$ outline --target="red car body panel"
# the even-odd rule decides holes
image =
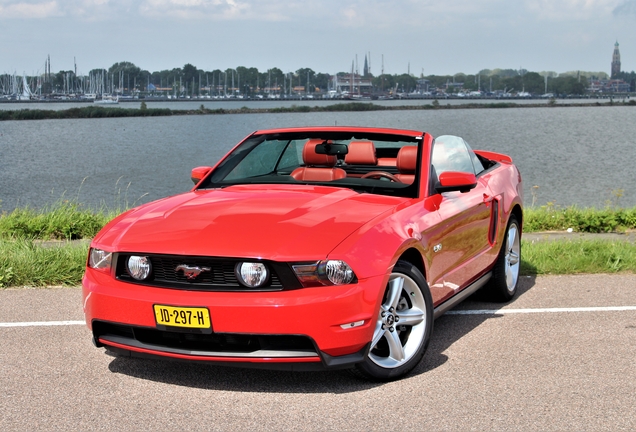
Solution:
[[[107,230],[94,239],[94,246],[130,252],[202,255],[210,254],[210,244],[217,256],[253,258],[267,257],[278,261],[304,261],[326,256],[336,245],[370,219],[391,209],[406,199],[393,197],[362,195],[347,189],[313,186],[246,185],[229,187],[222,190],[195,191],[149,204],[122,216],[117,223],[118,229]],[[228,226],[236,227],[231,233],[227,233]]]
[[[324,287],[278,292],[256,293],[210,292],[188,292],[186,297],[182,291],[149,287],[136,287],[132,290],[129,284],[112,280],[112,276],[89,268],[83,279],[85,300],[84,311],[87,317],[98,320],[148,327],[156,326],[153,310],[153,304],[165,304],[175,306],[201,306],[209,308],[214,332],[224,333],[267,334],[289,334],[292,328],[294,334],[311,335],[322,351],[332,355],[343,355],[358,351],[367,343],[373,330],[371,324],[377,298],[382,292],[384,275],[361,280],[356,285],[344,287]],[[343,330],[340,325],[365,320],[365,325],[351,329]]]
[[[357,192],[348,188],[306,184],[247,184],[204,190],[198,189],[230,156],[222,158],[192,191],[144,205],[123,214],[108,224],[92,242],[91,248],[120,253],[231,257],[293,263],[324,260],[345,260],[356,274],[357,282],[345,285],[313,287],[272,292],[192,291],[130,283],[116,278],[113,270],[87,267],[83,280],[84,312],[90,329],[96,321],[151,329],[157,326],[153,308],[156,304],[189,307],[205,307],[210,311],[213,333],[257,335],[305,335],[315,343],[318,353],[312,356],[252,357],[182,353],[125,344],[96,335],[96,344],[147,354],[183,359],[223,362],[263,363],[315,363],[324,361],[324,356],[348,356],[365,349],[373,335],[376,316],[392,269],[398,260],[408,255],[426,277],[436,308],[492,269],[504,239],[505,227],[513,211],[520,211],[522,203],[521,177],[509,157],[490,152],[481,152],[497,160],[497,166],[477,176],[477,186],[468,193],[439,194],[431,191],[428,169],[420,169],[417,197],[401,197]],[[374,133],[422,137],[419,156],[421,167],[429,167],[433,137],[420,132],[388,129],[373,129]],[[353,131],[370,132],[367,128],[312,128],[266,130],[257,134],[270,134]]]

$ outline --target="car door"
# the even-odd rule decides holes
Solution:
[[[432,289],[443,292],[443,299],[450,297],[463,288],[482,272],[486,264],[482,261],[490,247],[488,234],[489,232],[492,208],[492,197],[486,181],[483,177],[477,177],[477,185],[467,192],[454,191],[442,193],[438,209],[440,220],[440,226],[434,243],[431,269]],[[475,172],[471,151],[464,141],[460,137],[443,136],[436,139],[433,146],[432,161],[432,172],[435,177],[446,171]]]

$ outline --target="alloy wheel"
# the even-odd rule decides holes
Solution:
[[[509,227],[507,235],[505,257],[504,261],[505,263],[505,275],[507,288],[511,293],[515,289],[520,271],[520,239],[518,227],[516,223],[512,223]]]
[[[397,368],[409,361],[418,351],[426,334],[427,319],[426,302],[419,287],[415,281],[405,274],[396,272],[391,274],[386,292],[378,316],[369,354],[369,359],[378,366],[385,368]]]

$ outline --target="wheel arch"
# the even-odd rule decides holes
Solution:
[[[409,263],[416,267],[420,271],[426,280],[426,269],[424,264],[424,260],[421,253],[418,249],[412,247],[404,251],[399,257],[397,261],[404,261]]]
[[[518,204],[519,203],[515,204],[510,213],[511,216],[515,216],[516,219],[519,225],[520,231],[520,236],[523,231],[523,212],[520,205]]]

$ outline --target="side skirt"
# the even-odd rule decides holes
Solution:
[[[463,301],[468,297],[484,286],[488,282],[492,276],[492,272],[488,272],[483,276],[461,291],[457,294],[438,306],[434,310],[434,319],[436,319],[442,315],[447,311],[451,309]]]

